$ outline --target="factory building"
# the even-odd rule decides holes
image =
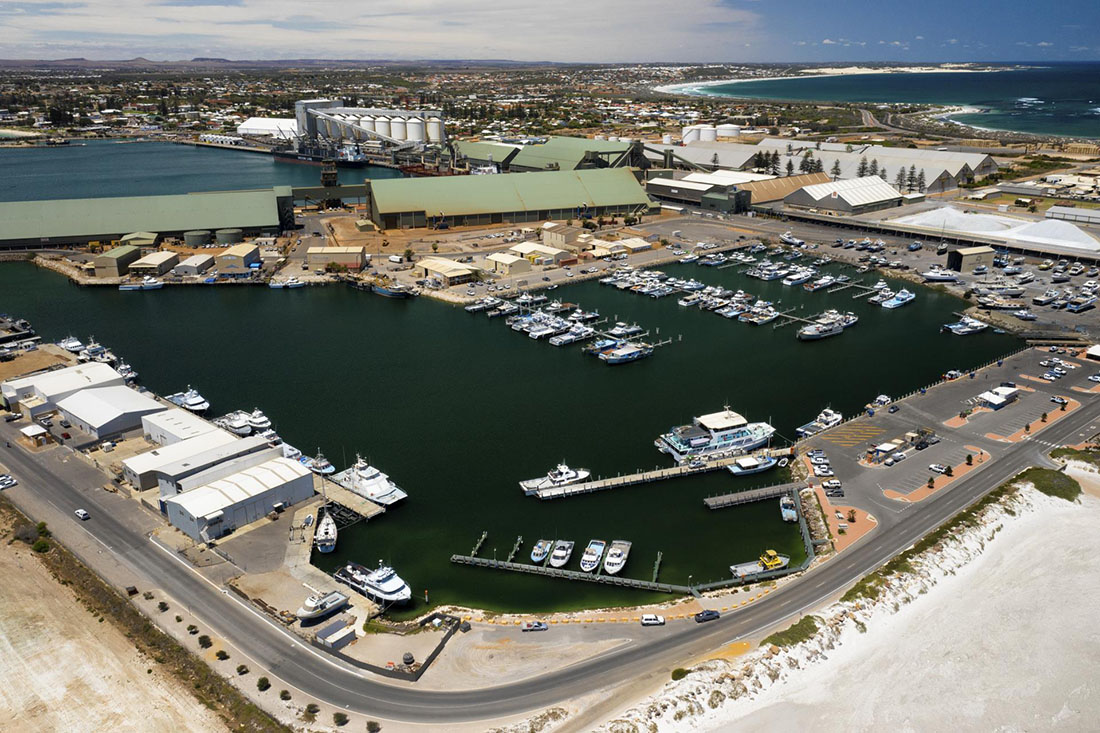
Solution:
[[[326,267],[330,264],[337,264],[354,271],[360,271],[368,260],[363,246],[336,246],[334,247],[311,247],[307,249],[306,263],[311,267],[320,268]]]
[[[129,267],[130,274],[137,276],[161,276],[170,271],[180,261],[177,253],[169,251],[159,251],[151,253],[132,263]]]
[[[988,269],[992,270],[995,250],[988,246],[975,246],[956,249],[948,252],[947,267],[952,270],[959,272],[972,272],[977,266],[984,266]]]
[[[864,177],[805,186],[787,195],[784,199],[784,205],[796,208],[811,208],[821,212],[831,212],[839,214],[859,214],[902,205],[903,195],[877,176]]]
[[[567,249],[574,253],[581,250],[577,243],[589,234],[585,228],[562,224],[548,223],[541,228],[540,235],[541,242],[546,246],[561,249]]]
[[[279,457],[171,498],[165,502],[169,520],[172,525],[196,541],[212,541],[275,511],[280,511],[313,496],[313,474],[299,462]]]
[[[197,254],[189,257],[180,262],[173,270],[174,274],[181,276],[198,276],[204,273],[213,267],[215,263],[215,258],[211,255],[201,254]]]
[[[146,439],[159,445],[166,446],[212,432],[225,432],[212,423],[182,408],[170,408],[157,413],[151,414],[142,418],[142,426],[143,434]]]
[[[452,260],[438,257],[427,257],[415,263],[423,277],[436,280],[445,287],[466,283],[476,279],[476,269],[463,265]]]
[[[777,178],[771,177],[766,180],[760,180],[743,183],[736,186],[739,190],[748,191],[750,195],[750,204],[755,205],[779,201],[781,202],[786,196],[806,186],[831,182],[831,177],[826,173],[809,173]]]
[[[164,410],[164,405],[127,386],[107,386],[81,390],[59,401],[57,405],[59,413],[74,426],[98,440],[116,436],[140,427],[144,416]]]
[[[141,258],[141,252],[138,247],[130,245],[121,245],[96,256],[93,261],[96,277],[103,278],[124,277],[129,271],[129,266]]]
[[[250,273],[253,265],[259,265],[261,261],[259,247],[253,244],[242,243],[229,247],[214,258],[221,274],[230,275],[238,275]]]
[[[382,179],[366,182],[366,200],[374,223],[381,229],[486,225],[498,223],[518,223],[646,213],[654,207],[630,168],[550,172],[538,175],[493,175]]]
[[[0,393],[8,410],[21,412],[24,416],[33,417],[56,410],[59,402],[82,390],[106,387],[124,386],[125,381],[121,375],[107,364],[96,362],[89,363],[41,373],[13,380],[0,384]]]
[[[527,273],[531,272],[532,268],[531,263],[523,257],[513,254],[505,252],[500,252],[487,255],[486,260],[492,265],[492,271],[504,277]]]
[[[244,469],[267,461],[282,455],[282,448],[274,447],[262,436],[253,435],[211,446],[196,442],[191,453],[186,455],[182,450],[172,452],[171,460],[161,461],[155,465],[156,477],[161,504],[161,512],[166,511],[163,502],[169,498],[230,475]]]
[[[236,129],[237,134],[242,136],[265,137],[290,140],[297,138],[297,121],[293,118],[273,118],[251,117],[238,125]]]
[[[455,141],[453,145],[459,161],[464,160],[469,168],[483,168],[492,167],[498,172],[507,171],[510,163],[522,147],[518,145],[486,141]]]
[[[159,232],[161,237],[180,236],[191,230],[239,229],[245,235],[275,233],[294,226],[293,192],[289,186],[272,189],[149,196],[21,201],[0,203],[0,246],[83,245],[93,241],[112,241],[133,232]],[[124,265],[102,260],[102,267],[119,270],[118,274],[99,276],[114,277],[124,275],[129,254],[122,257]],[[97,271],[101,267],[97,257]]]
[[[570,251],[532,242],[522,242],[509,248],[509,253],[525,258],[533,264],[546,265],[560,265],[569,260],[574,258]]]
[[[211,451],[236,443],[239,439],[226,431],[216,429],[205,433],[167,444],[126,459],[122,461],[123,477],[135,488],[143,491],[157,487],[160,480],[176,478],[181,465]],[[176,491],[171,491],[169,495],[174,495]]]
[[[546,138],[545,142],[523,145],[508,161],[507,172],[568,171],[622,166],[629,156],[631,149],[631,143],[627,142],[558,136]]]
[[[737,186],[730,184],[691,181],[686,179],[654,178],[646,182],[647,193],[660,200],[680,204],[684,204],[721,213],[738,213],[748,210],[751,198],[749,193],[740,191]]]

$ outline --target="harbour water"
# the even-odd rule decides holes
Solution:
[[[1017,348],[1015,338],[990,332],[962,339],[937,332],[962,302],[930,289],[918,288],[918,300],[894,312],[851,299],[852,291],[810,293],[723,270],[676,265],[677,274],[755,293],[811,315],[829,307],[858,312],[860,323],[836,338],[809,343],[796,341],[794,328],[753,327],[677,305],[674,298],[652,300],[587,281],[550,293],[610,317],[636,322],[675,340],[648,360],[611,368],[571,347],[556,348],[513,332],[502,323],[424,298],[408,301],[386,299],[338,286],[292,290],[260,288],[170,288],[145,294],[76,286],[28,263],[0,265],[0,310],[29,318],[46,338],[93,334],[137,368],[148,387],[163,395],[193,384],[213,403],[212,414],[261,406],[287,441],[310,453],[319,448],[341,469],[360,452],[409,492],[410,499],[373,520],[342,533],[336,551],[315,561],[330,572],[346,559],[370,566],[390,562],[413,588],[414,598],[507,610],[549,610],[646,602],[654,597],[635,591],[453,566],[449,556],[468,553],[483,530],[489,533],[480,555],[505,559],[517,536],[523,534],[522,561],[538,538],[572,538],[581,549],[590,538],[632,540],[634,549],[623,575],[649,580],[657,551],[664,552],[659,579],[673,584],[728,579],[730,563],[752,560],[766,548],[803,559],[797,526],[782,523],[777,500],[709,512],[701,501],[708,495],[777,482],[786,477],[774,472],[737,479],[723,472],[547,502],[524,496],[516,481],[541,475],[562,460],[604,476],[671,463],[653,447],[653,438],[670,427],[727,404],[753,420],[770,420],[785,437],[827,405],[850,415],[880,392],[897,395],[933,381],[950,369],[975,365]]]
[[[993,72],[864,74],[753,81],[686,87],[680,91],[709,96],[783,100],[889,103],[919,103],[969,106],[983,111],[975,113],[953,115],[952,119],[959,123],[988,129],[1015,131],[1039,134],[1100,138],[1100,63],[1052,64],[1035,68],[1002,70]]]
[[[0,148],[0,201],[17,201],[114,196],[135,196],[261,188],[283,185],[300,186],[319,186],[320,167],[279,162],[266,154],[161,142],[94,140],[81,145],[46,147]],[[364,179],[403,177],[399,171],[379,166],[359,169],[338,168],[340,183],[361,184]]]

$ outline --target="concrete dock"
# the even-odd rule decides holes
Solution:
[[[605,479],[599,479],[563,486],[526,492],[534,495],[543,500],[554,499],[596,492],[610,489],[699,474],[726,468],[741,458],[748,456],[768,456],[779,457],[791,455],[791,448],[767,449],[748,454],[741,454],[707,461],[701,466],[692,467],[688,464],[668,468],[643,471]]]
[[[385,512],[384,507],[374,503],[330,481],[325,480],[319,476],[314,476],[314,488],[317,494],[322,494],[322,481],[324,492],[329,501],[341,505],[354,512],[364,519],[369,519]]]
[[[789,483],[708,497],[704,499],[704,505],[709,509],[713,510],[780,497],[792,493],[796,494],[807,486],[805,482]]]

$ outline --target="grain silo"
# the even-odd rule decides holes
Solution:
[[[438,117],[430,117],[427,121],[426,129],[427,133],[427,137],[430,142],[442,142],[444,139],[444,125],[442,119]]]
[[[407,140],[417,142],[422,142],[426,141],[425,121],[421,118],[417,117],[411,117],[406,120],[406,124]]]
[[[407,139],[407,125],[406,118],[398,116],[394,116],[390,122],[390,134],[394,139],[403,141]]]
[[[375,119],[375,130],[381,135],[385,137],[391,137],[391,125],[390,118],[384,115],[378,115]]]

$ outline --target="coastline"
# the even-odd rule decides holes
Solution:
[[[756,77],[732,79],[720,79],[697,82],[690,82],[664,85],[653,87],[653,91],[674,94],[687,94],[693,96],[713,96],[720,97],[726,95],[710,95],[696,91],[706,87],[751,82],[780,81],[828,77],[881,75],[892,74],[967,73],[990,73],[1007,70],[995,68],[959,68],[955,67],[941,68],[915,66],[911,67],[874,68],[868,67],[829,67],[819,70],[807,69],[805,73],[798,75],[774,77]]]

